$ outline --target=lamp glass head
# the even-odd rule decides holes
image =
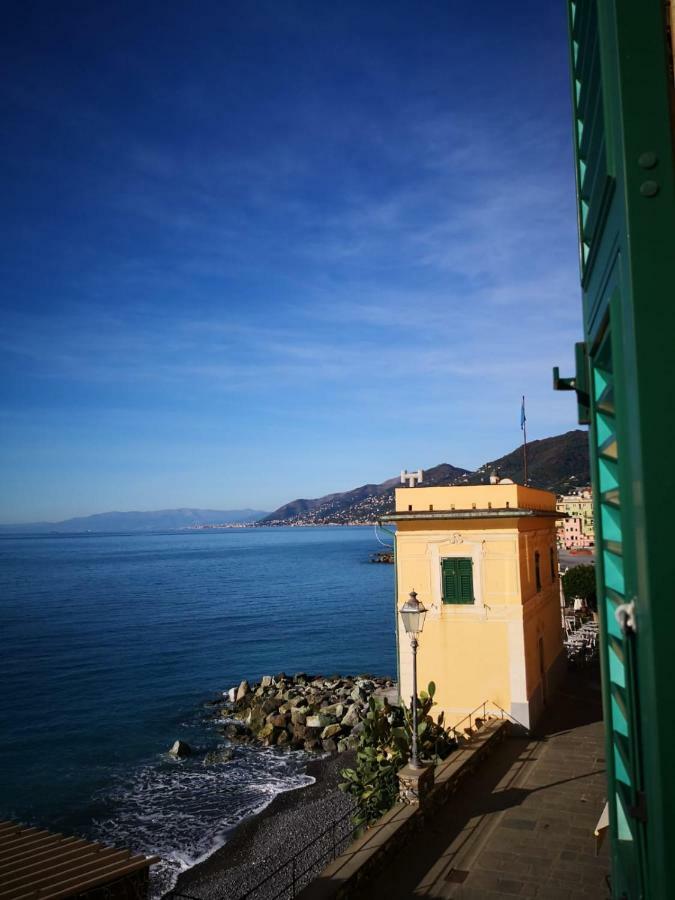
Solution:
[[[414,635],[418,634],[422,631],[427,610],[421,601],[418,600],[416,592],[413,590],[410,594],[409,598],[401,608],[400,613],[403,620],[405,630],[407,634]]]

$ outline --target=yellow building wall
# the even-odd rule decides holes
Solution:
[[[556,496],[550,492],[514,484],[498,484],[492,485],[397,488],[395,492],[395,508],[397,512],[419,512],[456,510],[522,508],[531,509],[556,510]]]
[[[545,695],[554,689],[563,656],[554,518],[518,518],[503,519],[397,521],[396,553],[399,606],[414,589],[429,611],[418,649],[418,688],[423,690],[432,679],[437,686],[435,715],[443,710],[448,724],[453,724],[485,701],[502,708],[529,727],[541,712]],[[441,594],[441,559],[451,556],[472,558],[475,604],[443,604]],[[408,637],[398,616],[400,689],[403,700],[408,703],[412,693],[412,656]],[[540,552],[541,591],[537,593],[533,552]],[[545,508],[555,509],[555,496],[547,495]],[[554,578],[550,569],[550,548],[554,548]],[[544,678],[541,674],[540,637],[542,641]],[[425,492],[454,490],[446,488],[425,488]],[[396,495],[410,491],[421,493],[418,489],[399,489]],[[494,489],[502,486],[484,486],[492,493],[494,509]],[[523,503],[514,492],[509,496]]]

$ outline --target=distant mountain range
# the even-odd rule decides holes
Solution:
[[[259,521],[258,525],[345,524],[369,523],[394,509],[394,489],[401,484],[398,476],[377,484],[367,484],[343,493],[335,493],[314,499],[298,499],[284,505]],[[562,493],[590,484],[588,437],[585,431],[575,430],[564,434],[528,443],[528,481],[531,486]],[[474,472],[443,463],[424,471],[423,486],[475,484],[486,483],[493,470],[502,478],[508,477],[519,483],[524,482],[524,463],[522,446],[507,455],[488,462]]]
[[[8,525],[0,525],[0,533],[60,533],[154,531],[173,530],[206,526],[241,524],[250,524],[265,516],[266,512],[249,509],[237,510],[211,510],[187,508],[153,511],[108,512],[82,517],[73,518],[63,521]]]
[[[270,513],[250,509],[236,510],[211,510],[186,508],[144,512],[109,512],[52,523],[47,522],[11,525],[0,525],[0,533],[57,533],[157,531],[239,524],[244,525],[307,525],[371,523],[394,509],[394,489],[401,484],[398,476],[376,484],[367,484],[342,493],[334,493],[315,499],[297,499]],[[528,444],[528,481],[531,486],[562,493],[590,484],[588,437],[586,431],[576,430]],[[425,470],[423,486],[486,484],[492,471],[520,483],[524,481],[523,450],[519,447],[499,459],[487,462],[474,472],[444,463]]]

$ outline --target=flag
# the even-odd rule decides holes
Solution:
[[[520,424],[521,430],[524,430],[525,425],[526,421],[525,404],[525,399],[523,395],[522,399],[521,412],[521,420]]]

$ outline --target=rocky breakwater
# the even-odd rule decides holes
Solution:
[[[217,713],[218,717],[226,721],[218,728],[230,742],[289,748],[316,753],[342,752],[356,746],[359,732],[363,730],[362,717],[367,711],[370,698],[375,694],[395,687],[391,680],[367,676],[349,677],[315,677],[302,674],[291,676],[265,676],[257,683],[242,682],[237,688],[232,688]]]

